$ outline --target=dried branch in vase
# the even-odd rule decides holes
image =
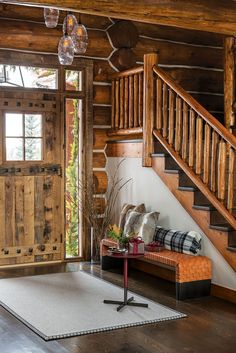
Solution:
[[[116,202],[119,195],[121,191],[131,180],[131,178],[126,180],[119,177],[119,172],[121,165],[125,159],[122,159],[118,164],[115,169],[114,174],[110,178],[108,189],[106,193],[106,201],[104,213],[102,215],[99,206],[95,201],[95,197],[91,197],[91,191],[89,187],[85,185],[80,181],[79,184],[79,207],[82,214],[86,219],[89,224],[93,229],[93,241],[94,255],[96,259],[99,259],[99,247],[101,239],[106,235],[108,228],[112,221],[114,216]],[[94,194],[96,194],[96,190],[94,190]]]

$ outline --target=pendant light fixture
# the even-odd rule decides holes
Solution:
[[[73,39],[75,53],[79,54],[83,54],[86,52],[88,44],[88,36],[87,31],[85,26],[80,23],[80,14],[79,16],[79,20],[78,24],[74,29],[72,32],[72,41]]]
[[[66,16],[63,22],[63,32],[65,35],[66,31],[70,37],[71,36],[74,29],[77,27],[78,23],[76,18],[70,11]]]
[[[58,22],[59,14],[59,10],[54,8],[44,8],[44,15],[45,23],[46,27],[51,28],[55,28],[57,26]]]
[[[63,30],[64,34],[60,40],[58,46],[58,58],[61,65],[71,65],[73,61],[74,55],[74,44],[70,35],[68,34],[67,21],[64,20],[65,26],[65,30],[63,24]],[[65,19],[66,19],[68,15],[67,15]]]

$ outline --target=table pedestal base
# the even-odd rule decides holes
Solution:
[[[128,299],[127,298],[127,290],[125,287],[124,294],[124,301],[106,300],[103,301],[103,303],[108,304],[115,304],[120,305],[117,307],[117,311],[119,311],[124,307],[127,305],[132,306],[144,307],[147,308],[148,306],[148,304],[144,303],[133,302],[134,298],[133,296]]]
[[[127,255],[121,255],[117,256],[113,255],[109,255],[112,257],[123,258],[124,262],[124,271],[123,275],[124,279],[124,300],[122,301],[108,300],[104,300],[103,303],[108,304],[115,304],[120,305],[117,307],[117,311],[119,311],[124,307],[128,305],[131,306],[143,307],[147,308],[148,306],[149,305],[145,303],[141,303],[133,302],[134,298],[135,297],[130,297],[128,300],[128,258],[135,258],[144,256],[139,254],[135,255],[125,254]]]
[[[126,303],[123,301],[104,300],[104,303],[107,304],[116,304],[120,306],[117,307],[117,311],[119,311],[124,307],[127,305],[131,306],[146,307],[147,309],[148,305],[149,304],[141,303],[132,302],[134,299],[134,297],[130,297],[127,301]]]

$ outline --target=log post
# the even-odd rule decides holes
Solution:
[[[224,41],[224,123],[225,127],[229,130],[235,125],[235,116],[233,108],[233,104],[235,99],[235,64],[234,55],[235,37],[227,37]]]
[[[152,162],[151,155],[153,152],[153,136],[152,131],[153,133],[154,117],[154,87],[153,66],[158,64],[158,57],[157,53],[151,53],[144,55],[144,68],[143,97],[144,101],[143,112],[143,160],[142,162],[144,167],[152,167]]]

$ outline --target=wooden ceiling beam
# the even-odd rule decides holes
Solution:
[[[129,1],[125,0],[115,0],[111,1],[97,0],[91,0],[87,1],[81,0],[64,0],[60,2],[57,0],[25,0],[13,2],[18,4],[44,7],[48,6],[101,16],[105,16],[114,18],[125,19],[149,23],[165,25],[189,29],[199,30],[225,34],[228,35],[236,35],[236,2],[231,0],[192,0],[188,1],[182,0],[133,0]]]

